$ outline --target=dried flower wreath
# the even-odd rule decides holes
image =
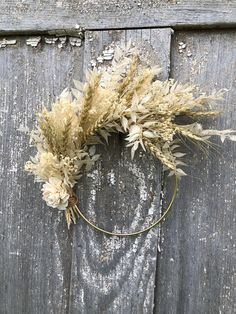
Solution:
[[[130,47],[116,47],[113,60],[111,65],[100,70],[94,69],[87,72],[85,84],[75,80],[75,89],[64,90],[60,96],[52,106],[50,111],[45,108],[38,115],[38,123],[35,129],[31,132],[30,141],[37,149],[37,154],[26,163],[25,169],[35,175],[37,181],[43,182],[42,195],[48,206],[65,211],[66,220],[69,228],[72,222],[76,224],[76,215],[80,216],[97,229],[108,234],[115,234],[103,230],[89,222],[77,206],[77,198],[73,190],[83,171],[89,171],[100,156],[95,153],[95,145],[109,141],[108,137],[114,132],[121,132],[126,134],[127,146],[131,148],[131,158],[134,158],[135,152],[139,146],[156,157],[172,175],[178,178],[186,174],[181,168],[185,165],[181,158],[186,154],[181,151],[180,138],[184,137],[200,145],[209,144],[209,138],[214,135],[220,136],[223,142],[225,138],[236,140],[233,130],[204,130],[201,124],[196,122],[189,124],[177,122],[176,117],[183,116],[193,118],[210,117],[215,116],[219,112],[209,110],[209,104],[221,98],[222,92],[215,92],[208,96],[204,94],[195,97],[195,86],[180,84],[171,80],[163,81],[156,79],[160,69],[156,66],[150,67],[140,61],[138,49]],[[176,185],[172,199],[164,215],[150,227],[142,231],[134,232],[129,234],[137,234],[148,230],[162,220],[172,205],[176,194]]]

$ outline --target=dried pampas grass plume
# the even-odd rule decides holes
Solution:
[[[199,122],[182,123],[183,119],[176,119],[182,116],[193,119],[204,117],[214,117],[219,111],[210,111],[209,105],[222,98],[222,92],[214,92],[209,95],[202,94],[197,97],[195,87],[170,80],[162,81],[155,79],[160,70],[157,66],[150,67],[140,61],[138,50],[130,47],[117,47],[114,56],[111,66],[100,70],[95,69],[87,71],[85,83],[75,81],[75,88],[70,91],[66,88],[49,110],[44,108],[38,116],[38,122],[30,137],[30,141],[37,149],[36,155],[27,162],[25,169],[35,175],[37,181],[45,182],[42,189],[44,199],[49,206],[64,210],[67,223],[69,229],[71,222],[75,223],[78,215],[76,203],[77,199],[74,194],[73,188],[78,181],[83,171],[89,171],[100,156],[95,153],[95,146],[103,142],[107,142],[110,135],[115,132],[121,132],[126,134],[127,146],[131,148],[131,158],[134,158],[136,150],[140,147],[157,158],[171,174],[180,177],[186,175],[182,167],[186,164],[181,160],[185,153],[178,139],[185,138],[201,145],[209,143],[209,138],[215,135],[221,137],[223,142],[225,138],[236,140],[235,132],[231,130],[204,130]]]

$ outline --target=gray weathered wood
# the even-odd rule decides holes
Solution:
[[[147,234],[141,236],[129,238],[107,237],[88,227],[82,220],[73,228],[74,234],[71,282],[70,313],[151,313],[153,308],[155,284],[156,259],[158,247],[159,229],[155,228]],[[160,207],[161,175],[160,164],[140,151],[137,158],[132,162],[130,158],[130,150],[125,147],[124,136],[111,137],[109,147],[100,147],[101,160],[93,171],[79,183],[78,188],[79,205],[85,214],[99,225],[111,231],[126,232],[136,230],[148,225],[154,217],[158,217]],[[163,75],[167,78],[169,60],[171,29],[153,30],[116,31],[105,31],[86,33],[85,44],[85,63],[99,55],[108,44],[128,41],[130,39],[143,43],[147,51],[152,46],[164,70]]]
[[[200,156],[201,152],[188,153],[192,164],[188,169],[189,177],[182,179],[177,200],[171,214],[161,228],[152,230],[149,234],[131,239],[107,238],[96,233],[80,221],[68,234],[63,216],[58,217],[58,212],[50,209],[43,203],[40,193],[40,185],[33,182],[33,177],[27,176],[22,167],[29,155],[27,136],[16,130],[22,125],[32,127],[35,118],[34,113],[42,104],[49,105],[65,86],[71,83],[72,77],[80,78],[82,71],[82,48],[67,46],[63,49],[50,45],[40,44],[34,49],[24,43],[26,38],[13,37],[18,43],[0,49],[0,129],[3,134],[0,138],[0,222],[0,313],[41,313],[151,313],[155,301],[154,313],[226,313],[233,314],[235,305],[235,199],[235,144],[227,142],[216,149],[220,152],[213,152],[213,157]],[[158,208],[160,188],[160,170],[157,163],[142,154],[134,162],[130,161],[129,151],[124,148],[123,138],[118,136],[111,139],[109,148],[100,149],[102,160],[90,175],[84,177],[78,190],[80,208],[103,227],[123,231],[138,227],[152,219],[153,213]],[[205,125],[221,128],[235,127],[235,100],[236,96],[235,79],[236,31],[178,32],[172,46],[172,76],[179,80],[196,82],[206,91],[215,88],[229,88],[224,100],[219,106],[227,112],[213,122],[205,121]],[[144,42],[143,50],[152,54],[152,46],[156,51],[152,57],[159,59],[164,69],[162,77],[168,77],[170,34],[170,29],[154,30],[86,32],[85,65],[104,50],[104,45],[130,39]],[[234,0],[222,5],[216,0],[214,9],[212,2],[197,3],[204,12],[196,13],[194,2],[189,17],[181,15],[175,10],[189,10],[186,2],[182,1],[172,11],[161,5],[157,18],[164,12],[170,12],[164,17],[154,21],[155,11],[148,10],[150,18],[138,21],[140,15],[133,17],[135,10],[131,9],[129,18],[125,10],[110,8],[110,17],[103,27],[127,26],[129,21],[131,26],[163,23],[169,15],[170,21],[189,26],[193,16],[200,16],[199,23],[211,12],[211,22],[205,18],[206,25],[214,25],[219,17],[215,12],[222,7],[221,18],[225,26],[234,16]],[[13,20],[8,22],[9,29],[46,29],[54,25],[62,27],[59,11],[48,15],[48,22],[42,17],[49,8],[42,13],[43,2],[35,3],[39,18],[35,23],[33,8],[21,2],[25,9],[20,10],[18,5],[11,13]],[[58,6],[65,10],[65,26],[75,26],[76,3],[58,2]],[[6,17],[10,17],[6,2],[1,2],[2,25],[6,25]],[[187,48],[180,52],[178,42],[186,42]],[[97,8],[97,17],[101,22],[102,9]],[[70,20],[66,14],[70,12],[75,8]],[[18,12],[19,24],[15,24]],[[116,17],[124,12],[124,17]],[[158,271],[155,278],[156,263]]]
[[[177,1],[173,0],[155,0],[147,1],[143,0],[139,1],[129,0],[96,0],[92,1],[76,0],[68,0],[64,1],[52,0],[48,1],[34,0],[22,1],[18,0],[13,2],[9,0],[0,2],[0,10],[1,14],[0,23],[0,33],[19,32],[26,32],[45,31],[53,29],[73,28],[78,24],[88,29],[98,30],[99,29],[124,28],[159,27],[171,27],[175,28],[190,27],[213,27],[217,26],[226,27],[235,27],[236,23],[236,0],[181,0]]]
[[[37,110],[43,105],[48,106],[62,90],[66,86],[71,83],[73,77],[78,75],[82,66],[83,48],[67,46],[63,50],[54,45],[39,44],[37,48],[33,48],[25,44],[25,38],[16,38],[18,44],[0,49],[0,129],[2,133],[0,140],[0,179],[1,183],[0,198],[0,313],[9,314],[32,314],[67,313],[70,282],[71,258],[71,236],[68,232],[64,217],[46,206],[42,200],[39,183],[34,183],[33,177],[27,175],[24,171],[24,164],[34,152],[33,149],[29,149],[29,138],[23,133],[18,131],[19,127],[24,126],[33,127]]]
[[[236,215],[235,211],[236,203],[235,179],[236,175],[236,154],[235,143],[230,142],[220,143],[220,139],[215,141],[217,152],[210,150],[210,157],[204,156],[199,149],[189,153],[187,159],[190,165],[187,169],[189,176],[183,179],[180,186],[175,208],[162,228],[162,251],[159,255],[158,262],[156,301],[155,313],[177,313],[208,314],[219,313],[230,314],[235,312],[236,293],[235,288],[235,273],[236,257],[235,242],[236,232],[235,225]],[[224,88],[228,89],[224,99],[219,104],[219,108],[224,111],[221,116],[212,121],[206,120],[204,125],[209,127],[222,129],[235,128],[236,120],[236,87],[235,83],[236,63],[236,31],[218,31],[200,32],[177,32],[172,47],[171,76],[183,82],[192,82],[198,84],[206,92],[216,89]],[[185,42],[187,47],[181,54],[179,50],[179,42]]]

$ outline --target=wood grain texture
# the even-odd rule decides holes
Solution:
[[[78,24],[89,30],[120,28],[165,27],[179,28],[188,27],[212,27],[216,26],[227,27],[234,27],[236,24],[236,0],[152,0],[141,0],[137,1],[133,0],[95,0],[91,1],[77,0],[52,0],[48,1],[38,0],[14,1],[10,0],[0,1],[0,10],[1,14],[0,23],[0,33],[19,32],[30,32],[47,31],[53,29],[73,28]]]
[[[67,313],[70,282],[71,264],[71,237],[68,233],[63,214],[59,215],[57,211],[48,208],[42,200],[40,191],[41,185],[34,182],[33,176],[29,176],[24,170],[24,163],[28,160],[30,155],[35,153],[34,149],[29,149],[29,139],[27,135],[17,130],[23,125],[32,128],[35,122],[35,114],[42,105],[48,106],[65,87],[70,84],[73,77],[78,76],[82,67],[83,48],[66,46],[63,50],[54,45],[39,44],[36,49],[25,45],[25,38],[17,38],[17,44],[0,50],[0,129],[2,133],[0,140],[0,179],[1,183],[0,198],[0,314],[28,314]]]
[[[187,169],[189,176],[183,179],[181,183],[175,209],[162,228],[162,251],[159,257],[157,280],[156,303],[155,313],[177,313],[208,314],[219,313],[230,314],[235,312],[236,299],[235,280],[236,251],[235,246],[236,231],[235,227],[236,213],[236,192],[235,188],[236,178],[236,152],[235,143],[226,141],[223,145],[220,140],[214,139],[218,153],[210,150],[210,157],[206,156],[198,149],[188,154],[188,160],[190,165]],[[181,81],[196,83],[206,92],[216,89],[225,88],[229,90],[225,95],[225,99],[219,103],[219,109],[223,111],[222,115],[213,121],[205,120],[204,125],[212,128],[227,129],[236,127],[236,31],[214,31],[204,32],[176,32],[172,47],[171,76]],[[178,47],[180,42],[186,43],[186,48],[181,54]]]
[[[158,247],[159,229],[155,228],[148,233],[137,237],[128,238],[108,237],[101,234],[87,226],[82,220],[73,228],[74,232],[71,283],[70,313],[151,313],[154,300],[156,261]],[[111,138],[109,147],[100,147],[101,160],[90,174],[86,176],[78,186],[79,205],[83,211],[90,219],[100,226],[112,231],[123,232],[138,230],[146,226],[156,217],[160,214],[161,170],[159,163],[140,151],[133,162],[130,158],[130,150],[125,147],[124,137],[118,135]],[[85,44],[85,64],[88,64],[89,59],[98,56],[106,46],[112,43],[127,42],[129,38],[143,43],[148,51],[151,45],[159,58],[160,64],[164,66],[163,75],[168,76],[171,29],[159,30],[105,31],[86,33]]]

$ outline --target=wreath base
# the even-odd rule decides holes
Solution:
[[[176,175],[175,178],[175,182],[172,196],[171,200],[169,204],[162,215],[154,222],[149,226],[141,230],[125,233],[119,233],[111,231],[106,230],[102,228],[101,228],[89,220],[81,211],[77,206],[78,205],[74,204],[73,207],[68,208],[65,213],[68,226],[68,228],[69,228],[71,221],[70,219],[68,224],[68,215],[73,218],[69,218],[76,224],[76,216],[81,217],[86,223],[97,231],[104,234],[108,236],[114,236],[121,237],[136,236],[144,233],[147,232],[157,225],[162,222],[169,212],[173,204],[177,194],[178,184],[178,179]]]

